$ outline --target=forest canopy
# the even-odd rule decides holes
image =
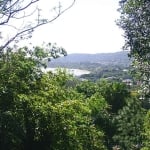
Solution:
[[[136,76],[140,84],[134,88],[119,81],[111,81],[100,78],[94,82],[87,80],[80,80],[74,77],[62,69],[58,69],[56,73],[42,71],[42,67],[46,67],[46,61],[66,55],[66,51],[62,48],[50,43],[43,47],[37,46],[30,48],[27,46],[15,49],[9,45],[15,40],[19,41],[25,38],[29,38],[35,28],[53,21],[73,6],[75,0],[67,7],[62,9],[60,2],[55,8],[56,16],[50,20],[46,18],[38,18],[35,23],[27,24],[21,28],[10,38],[1,44],[0,55],[0,149],[3,150],[88,150],[115,150],[119,149],[124,150],[150,150],[150,134],[149,85],[149,46],[149,10],[150,2],[147,0],[122,0],[120,3],[120,9],[121,17],[118,23],[125,31],[126,45],[124,46],[130,50],[130,55],[134,60],[133,66],[136,70]],[[0,0],[0,33],[4,33],[3,27],[6,25],[15,28],[10,24],[11,20],[22,19],[28,17],[33,14],[20,13],[40,1],[36,0],[25,1],[23,0]],[[34,12],[40,12],[37,7]],[[138,92],[141,88],[142,92]],[[5,38],[2,36],[2,40]]]

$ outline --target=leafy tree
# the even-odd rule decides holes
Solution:
[[[0,115],[1,121],[1,127],[0,131],[2,136],[1,138],[0,145],[2,150],[5,149],[10,149],[15,146],[14,145],[16,142],[18,147],[20,145],[17,143],[22,141],[17,138],[17,134],[18,134],[23,137],[25,137],[21,134],[23,133],[22,128],[20,128],[18,123],[19,123],[18,119],[22,120],[21,118],[24,116],[20,116],[16,109],[17,105],[16,103],[19,102],[17,98],[19,94],[27,94],[27,95],[35,91],[36,87],[36,85],[35,87],[37,81],[40,80],[42,73],[38,67],[36,66],[39,64],[36,60],[31,57],[29,57],[28,53],[29,51],[25,48],[23,48],[18,50],[18,52],[11,52],[11,48],[9,52],[9,48],[6,54],[3,54],[0,59],[0,69],[1,67],[0,74],[1,77],[0,82],[0,111],[1,117]],[[16,134],[12,134],[12,132],[14,133]]]
[[[117,131],[116,129],[116,133],[113,137],[116,143],[117,146],[118,144],[121,148],[122,149],[126,150],[131,149],[140,149],[142,145],[142,135],[141,135],[143,128],[143,126],[144,110],[141,106],[141,102],[136,98],[133,97],[127,100],[127,105],[122,108],[124,109],[119,110],[118,115],[113,119],[116,125]]]
[[[97,88],[95,83],[90,81],[82,81],[81,83],[76,86],[77,92],[81,93],[87,98],[91,97],[92,95],[96,93],[96,90]]]
[[[111,139],[113,135],[114,131],[114,129],[113,124],[111,118],[112,120],[112,117],[110,113],[107,111],[110,109],[108,104],[106,100],[98,93],[96,93],[92,95],[88,100],[89,106],[92,112],[92,114],[93,122],[97,128],[101,131],[101,129],[104,133],[104,143],[107,148],[108,149],[112,149],[112,141]]]
[[[2,150],[5,149],[10,149],[15,147],[16,144],[16,149],[21,149],[22,145],[20,148],[18,147],[24,140],[21,141],[22,138],[25,138],[25,135],[23,135],[23,130],[24,126],[21,125],[24,117],[26,121],[34,119],[31,117],[30,119],[30,113],[32,114],[33,113],[31,107],[26,101],[21,103],[23,103],[21,108],[20,107],[19,102],[20,104],[20,100],[17,97],[21,94],[28,95],[32,93],[36,93],[38,90],[38,83],[41,79],[43,73],[42,72],[40,68],[39,69],[40,59],[35,54],[34,57],[32,52],[26,48],[21,48],[16,52],[12,52],[8,49],[6,54],[3,54],[1,58],[0,59],[0,69],[1,67],[0,74],[1,77],[0,82],[0,119],[0,131],[1,135],[0,146]],[[30,131],[32,128],[33,121],[29,126],[27,134],[29,133],[32,134]],[[24,113],[20,113],[20,109],[22,109]],[[33,48],[35,53],[37,48]]]
[[[99,93],[99,95],[103,95],[102,96],[105,100],[107,104],[107,107],[104,112],[100,113],[98,113],[95,119],[95,123],[98,127],[104,131],[105,137],[105,144],[107,147],[107,148],[111,150],[114,144],[113,136],[116,134],[116,124],[113,120],[117,114],[119,110],[121,110],[126,104],[126,100],[129,96],[130,98],[130,93],[125,84],[117,82],[113,82],[105,80],[100,80],[96,82],[97,89],[97,93]]]
[[[116,122],[113,122],[114,119],[117,114],[123,107],[127,105],[126,103],[126,99],[130,97],[130,92],[126,85],[122,83],[116,82],[111,82],[104,80],[99,80],[101,81],[97,81],[96,83],[88,81],[84,81],[77,85],[77,92],[81,93],[86,97],[84,98],[88,98],[88,101],[86,100],[89,104],[90,107],[92,111],[92,116],[94,124],[99,128],[99,129],[104,131],[105,139],[105,144],[108,149],[112,149],[112,148],[114,144],[113,136],[116,135],[116,128],[117,130]]]
[[[94,94],[89,98],[87,100],[88,103],[90,108],[92,111],[92,115],[95,119],[99,113],[103,113],[104,116],[104,113],[109,107],[105,99],[100,95],[98,94],[100,93],[96,93]]]
[[[144,137],[144,142],[143,140],[144,148],[143,146],[142,150],[149,150],[150,148],[150,111],[148,111],[144,121],[144,127],[143,125],[144,131],[143,133]]]
[[[125,49],[129,49],[130,51],[130,57],[133,57],[134,61],[133,62],[134,69],[133,72],[134,74],[140,82],[141,87],[140,92],[141,97],[140,100],[142,100],[142,106],[146,109],[148,110],[147,115],[144,122],[144,135],[145,139],[140,143],[144,143],[144,148],[141,149],[149,149],[149,127],[149,123],[150,95],[150,71],[149,73],[150,67],[150,46],[149,42],[150,40],[150,36],[149,32],[150,28],[149,20],[150,14],[150,1],[148,0],[129,0],[123,1],[124,0],[120,1],[120,7],[121,17],[119,22],[119,26],[125,31],[125,36],[126,40]]]
[[[129,97],[130,97],[130,93],[125,84],[118,82],[110,82],[105,80],[101,80],[97,82],[98,91],[104,98],[107,102],[110,107],[110,112],[114,114],[116,114],[119,110],[123,108],[123,107],[126,103],[126,98]]]
[[[89,119],[88,115],[90,115],[90,109],[83,103],[78,100],[76,101],[66,101],[57,105],[55,105],[56,109],[55,111],[56,115],[60,120],[57,119],[58,123],[57,122],[57,127],[55,127],[58,131],[55,132],[56,136],[58,136],[55,142],[56,142],[56,145],[54,145],[54,149],[79,149],[90,149],[105,149],[103,145],[102,138],[103,134],[94,127]],[[63,129],[64,131],[61,130]],[[63,141],[63,145],[62,143]]]
[[[64,149],[80,149],[82,150],[87,149],[91,150],[95,149],[97,150],[101,150],[105,149],[103,142],[103,132],[99,130],[94,126],[93,121],[91,117],[91,107],[89,107],[89,103],[82,99],[84,97],[71,88],[67,88],[67,81],[71,77],[63,72],[59,71],[55,74],[51,73],[52,72],[44,73],[41,70],[41,66],[43,62],[41,62],[42,57],[47,57],[47,54],[42,51],[38,46],[33,52],[27,48],[23,48],[16,52],[11,52],[3,55],[0,60],[1,67],[0,74],[2,76],[0,84],[0,137],[0,150],[10,150],[8,149],[16,150],[26,150],[41,149],[45,150],[47,149],[51,150]]]
[[[142,81],[141,82],[141,95],[143,95],[143,98],[146,99],[145,106],[148,108],[150,108],[149,100],[150,98],[150,49],[150,43],[149,45],[150,37],[149,31],[150,29],[149,19],[150,13],[150,8],[149,10],[150,5],[150,1],[148,0],[123,0],[121,1],[120,2],[120,8],[119,10],[121,14],[121,15],[118,25],[124,30],[125,44],[125,49],[129,49],[130,51],[130,56],[134,59],[133,64],[134,68],[134,72],[137,73],[138,80]]]

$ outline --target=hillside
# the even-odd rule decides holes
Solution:
[[[128,57],[128,52],[124,51],[120,51],[122,52],[110,53],[105,53],[89,54],[70,54],[65,57],[61,57],[55,60],[53,60],[47,65],[50,67],[63,67],[63,66],[71,68],[68,66],[72,65],[79,64],[77,65],[82,64],[93,64],[110,65],[117,65],[128,66],[130,62],[129,58]]]

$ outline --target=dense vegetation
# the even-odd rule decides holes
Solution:
[[[57,18],[74,4],[74,0],[71,6],[61,11],[59,3],[58,14],[51,20],[38,20],[37,24],[27,25],[22,28],[13,36],[2,44],[0,48],[0,150],[89,150],[149,150],[150,148],[150,74],[149,70],[150,66],[149,24],[150,16],[150,0],[120,0],[120,8],[121,16],[118,25],[124,29],[126,41],[125,48],[130,49],[130,56],[133,60],[133,70],[134,76],[139,82],[138,86],[134,87],[125,84],[117,80],[106,80],[103,75],[114,76],[114,74],[108,75],[107,73],[97,77],[93,80],[81,80],[73,77],[64,70],[58,69],[56,73],[49,72],[44,73],[41,68],[46,66],[45,62],[62,55],[66,55],[66,51],[62,48],[57,47],[56,45],[48,44],[45,48],[37,47],[30,49],[27,47],[17,49],[17,47],[11,48],[8,45],[15,40],[20,40],[29,37],[34,29],[44,24],[51,22]],[[38,2],[38,0],[27,2],[16,0],[12,1],[6,0],[0,0],[0,14],[1,18],[0,23],[0,27],[9,26],[9,21],[13,19],[23,19],[27,17],[23,11],[34,3]],[[101,74],[101,67],[96,71]],[[94,63],[90,65],[95,67]],[[111,70],[116,69],[116,66]],[[108,68],[105,68],[106,73]]]
[[[32,150],[36,149],[51,150],[64,150],[68,149],[95,150],[111,149],[114,147],[118,146],[124,149],[134,149],[134,147],[140,147],[143,143],[143,124],[147,129],[147,125],[142,123],[144,122],[144,110],[141,106],[137,92],[129,89],[125,84],[118,82],[112,82],[104,80],[98,80],[97,82],[85,81],[81,81],[68,74],[63,70],[58,70],[56,74],[49,72],[44,74],[41,70],[41,66],[44,65],[41,59],[48,56],[41,47],[35,47],[32,51],[25,47],[20,49],[16,52],[10,52],[3,54],[0,60],[0,64],[1,68],[0,73],[1,78],[0,81],[0,136],[1,134],[0,145],[1,150]],[[49,51],[49,57],[54,55],[53,51]],[[56,51],[57,55],[61,52],[60,51]]]
[[[124,30],[125,44],[124,48],[130,50],[130,55],[133,59],[133,65],[134,69],[133,72],[136,77],[140,82],[140,88],[139,92],[141,96],[140,98],[143,106],[146,110],[147,115],[146,116],[144,123],[144,134],[143,134],[145,138],[144,142],[144,146],[143,150],[147,150],[150,149],[150,141],[149,137],[150,125],[149,119],[150,121],[150,114],[149,116],[150,110],[150,59],[150,43],[149,45],[150,37],[150,26],[149,22],[150,18],[150,1],[148,0],[121,0],[120,3],[120,8],[119,10],[121,14],[120,20],[118,21],[118,25]]]

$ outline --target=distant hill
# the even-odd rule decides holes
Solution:
[[[60,67],[64,65],[64,63],[66,67],[67,67],[66,65],[73,64],[92,63],[96,63],[104,65],[110,65],[108,64],[115,65],[129,65],[130,61],[128,57],[128,52],[126,51],[119,51],[121,52],[109,53],[105,53],[89,54],[80,54],[78,53],[74,54],[70,54],[64,57],[61,57],[57,59],[51,61],[48,66],[51,67],[57,67],[61,66]]]

